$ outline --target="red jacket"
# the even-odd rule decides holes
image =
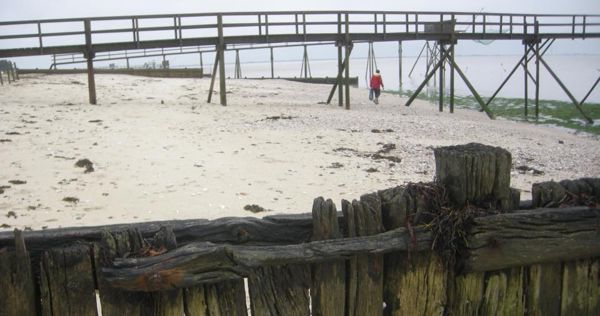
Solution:
[[[371,77],[370,84],[371,89],[374,89],[379,90],[384,86],[381,75],[380,75],[376,73]]]

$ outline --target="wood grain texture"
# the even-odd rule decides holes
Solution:
[[[75,244],[70,246],[52,249],[44,253],[41,264],[41,285],[42,315],[96,315],[97,310],[95,289],[92,266],[91,253],[90,246],[83,244]]]
[[[99,242],[102,238],[102,231],[116,232],[137,229],[144,238],[151,238],[163,227],[171,227],[177,239],[178,244],[182,245],[194,241],[207,241],[221,243],[252,244],[256,245],[269,244],[285,244],[309,241],[312,233],[312,218],[310,214],[301,214],[297,215],[287,215],[267,216],[262,219],[247,217],[234,218],[230,217],[210,221],[204,219],[165,221],[85,227],[64,228],[22,232],[30,253],[38,253],[56,246],[67,245],[73,242]],[[12,232],[0,232],[0,248],[14,245],[14,238]]]
[[[106,278],[114,286],[132,290],[153,291],[192,286],[203,283],[208,283],[231,279],[237,279],[250,276],[253,268],[265,266],[288,264],[323,262],[338,259],[345,259],[355,254],[375,254],[395,251],[406,250],[413,247],[409,236],[404,228],[401,228],[372,236],[314,241],[309,243],[284,246],[259,246],[219,245],[211,243],[193,243],[179,248],[173,251],[155,257],[116,259],[112,268],[102,268]],[[423,228],[415,228],[416,237],[414,251],[429,249],[431,234]]]
[[[320,316],[340,315],[344,315],[345,299],[345,281],[346,275],[345,266],[345,262],[340,260],[329,261],[312,265],[312,283],[311,290],[312,314]],[[336,208],[333,202],[319,197],[314,200],[312,212],[313,216],[313,241],[335,240],[342,237],[339,226]]]
[[[249,296],[250,296],[252,315],[292,315],[302,316],[310,314],[310,308],[309,291],[311,280],[311,271],[309,265],[298,264],[296,265],[288,265],[256,268],[254,272],[248,279]]]
[[[537,263],[560,261],[566,258],[572,259],[593,257],[600,256],[600,209],[592,209],[585,207],[574,207],[561,209],[539,209],[475,218],[468,242],[470,255],[466,262],[467,270],[482,271],[495,270],[515,266],[524,266]]]
[[[125,256],[129,254],[136,253],[141,249],[142,243],[141,235],[135,230],[115,232],[104,231],[102,236],[102,240],[94,245],[94,255],[96,271],[96,278],[98,286],[100,302],[102,307],[102,312],[103,316],[136,315],[140,315],[142,310],[142,303],[147,297],[146,293],[127,291],[116,289],[109,285],[100,270],[100,267],[110,264],[116,258]]]
[[[512,205],[513,200],[511,195],[510,184],[511,154],[505,149],[474,143],[464,145],[440,147],[434,149],[436,165],[436,179],[446,188],[450,202],[455,206],[460,208],[467,204],[478,205],[488,208],[511,209],[515,208],[519,205]]]
[[[25,315],[32,315],[36,314],[36,299],[35,286],[29,254],[25,246],[21,231],[15,229],[15,246],[14,250],[0,249],[0,315],[14,316]]]

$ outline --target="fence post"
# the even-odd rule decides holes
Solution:
[[[16,80],[20,80],[19,75],[18,69],[16,63],[17,62],[13,62],[14,66],[14,73],[16,76]]]
[[[94,72],[93,59],[95,54],[93,51],[92,45],[91,28],[91,24],[90,20],[84,20],[85,37],[86,45],[86,50],[84,54],[87,60],[88,90],[89,88],[89,103],[93,105],[97,104],[96,96],[95,81]]]

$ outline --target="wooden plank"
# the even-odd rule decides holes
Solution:
[[[315,264],[312,268],[312,285],[311,289],[312,309],[313,315],[344,315],[345,297],[345,263],[342,261],[332,261],[327,263]],[[339,228],[335,204],[330,200],[325,201],[322,197],[314,199],[312,211],[313,217],[313,240],[323,240],[340,238],[341,234]]]
[[[473,315],[473,316],[481,314],[481,308],[483,301],[483,297],[485,285],[485,272],[472,272],[466,274],[458,275],[454,277],[453,295],[451,305],[451,315],[462,315],[466,316]]]
[[[557,298],[561,297],[562,265],[560,262],[554,263],[536,264],[529,267],[529,284],[527,290],[527,310],[530,315],[549,316],[556,315],[560,315],[560,308],[561,302]]]
[[[471,256],[465,262],[467,270],[484,271],[500,269],[513,266],[525,266],[537,263],[561,261],[565,258],[587,258],[600,256],[600,238],[597,221],[600,216],[600,208],[574,207],[559,209],[539,209],[528,211],[520,211],[492,216],[475,218],[473,224],[468,244]]]
[[[415,313],[415,315],[423,315],[441,310],[440,305],[447,300],[445,292],[445,281],[448,277],[437,257],[430,257],[430,255],[417,253],[418,248],[410,244],[408,252],[400,252],[385,254],[384,277],[384,299],[386,306],[384,310],[384,315],[403,315]],[[416,184],[405,187],[397,187],[378,192],[382,202],[382,211],[383,223],[386,229],[391,230],[401,227],[414,225],[413,221],[418,221],[421,214],[430,208],[428,198]],[[438,310],[434,306],[426,307],[426,299],[431,299],[434,304],[438,304]],[[421,232],[415,227],[415,240],[419,239]],[[411,306],[420,306],[415,310],[411,310]],[[435,289],[436,283],[441,287]],[[425,265],[417,267],[418,263]],[[434,283],[428,284],[429,280]],[[434,260],[433,264],[430,260]]]
[[[524,267],[517,267],[493,272],[490,272],[487,278],[483,304],[481,310],[481,314],[486,315],[525,315],[524,292],[524,284],[526,276]]]
[[[300,265],[289,265],[258,268],[254,272],[248,279],[248,284],[252,315],[295,315],[302,316],[310,314],[309,292],[311,276],[310,266],[298,264]]]
[[[360,254],[356,256],[356,261],[353,265],[353,270],[347,271],[349,277],[356,280],[356,287],[355,302],[351,305],[355,308],[347,312],[348,315],[381,315],[383,311],[383,254]],[[367,236],[377,234],[383,230],[381,211],[381,201],[377,193],[363,195],[359,201],[353,200],[352,207],[347,213],[349,217],[354,215],[354,229],[350,228],[355,231],[357,236]]]
[[[406,257],[399,263],[398,268],[403,272],[399,279],[399,306],[396,310],[393,315],[443,315],[448,300],[446,291],[447,277],[447,272],[438,256],[432,253],[411,253],[410,258]]]
[[[0,249],[0,315],[12,316],[27,315],[36,315],[36,296],[34,288],[34,280],[32,275],[31,262],[28,251],[27,252],[21,231],[15,229],[15,250],[9,250],[5,248]]]
[[[96,277],[102,311],[102,316],[136,315],[140,315],[142,311],[142,304],[147,298],[146,293],[127,291],[114,288],[109,285],[101,272],[100,268],[109,265],[116,258],[139,252],[143,241],[141,236],[137,230],[131,230],[112,233],[105,231],[101,242],[94,245],[94,256],[96,271]]]
[[[41,287],[42,315],[96,315],[97,311],[96,302],[96,297],[93,273],[90,247],[85,244],[74,244],[70,246],[50,249],[44,253],[41,263]]]
[[[596,258],[594,259],[587,259],[565,262],[563,269],[561,304],[561,315],[600,315],[600,276],[599,272],[600,266],[600,259]]]
[[[192,316],[209,316],[208,309],[208,304],[205,292],[205,288],[202,284],[198,286],[184,289],[184,307],[185,315]]]
[[[346,283],[345,288],[346,294],[345,298],[346,302],[346,315],[352,315],[357,309],[356,305],[360,302],[357,301],[358,285],[358,260],[357,256],[351,256],[346,262]],[[344,199],[341,201],[342,207],[342,211],[344,218],[344,231],[346,237],[357,237],[356,228],[356,215],[352,203]]]
[[[209,316],[244,316],[248,314],[246,303],[245,289],[243,280],[232,280],[214,284],[210,284],[205,286],[208,305]]]

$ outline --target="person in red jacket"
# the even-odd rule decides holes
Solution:
[[[380,95],[381,91],[384,87],[384,86],[381,75],[379,70],[378,68],[371,78],[370,83],[370,90],[369,99],[373,101],[376,104],[378,104],[378,98]]]

